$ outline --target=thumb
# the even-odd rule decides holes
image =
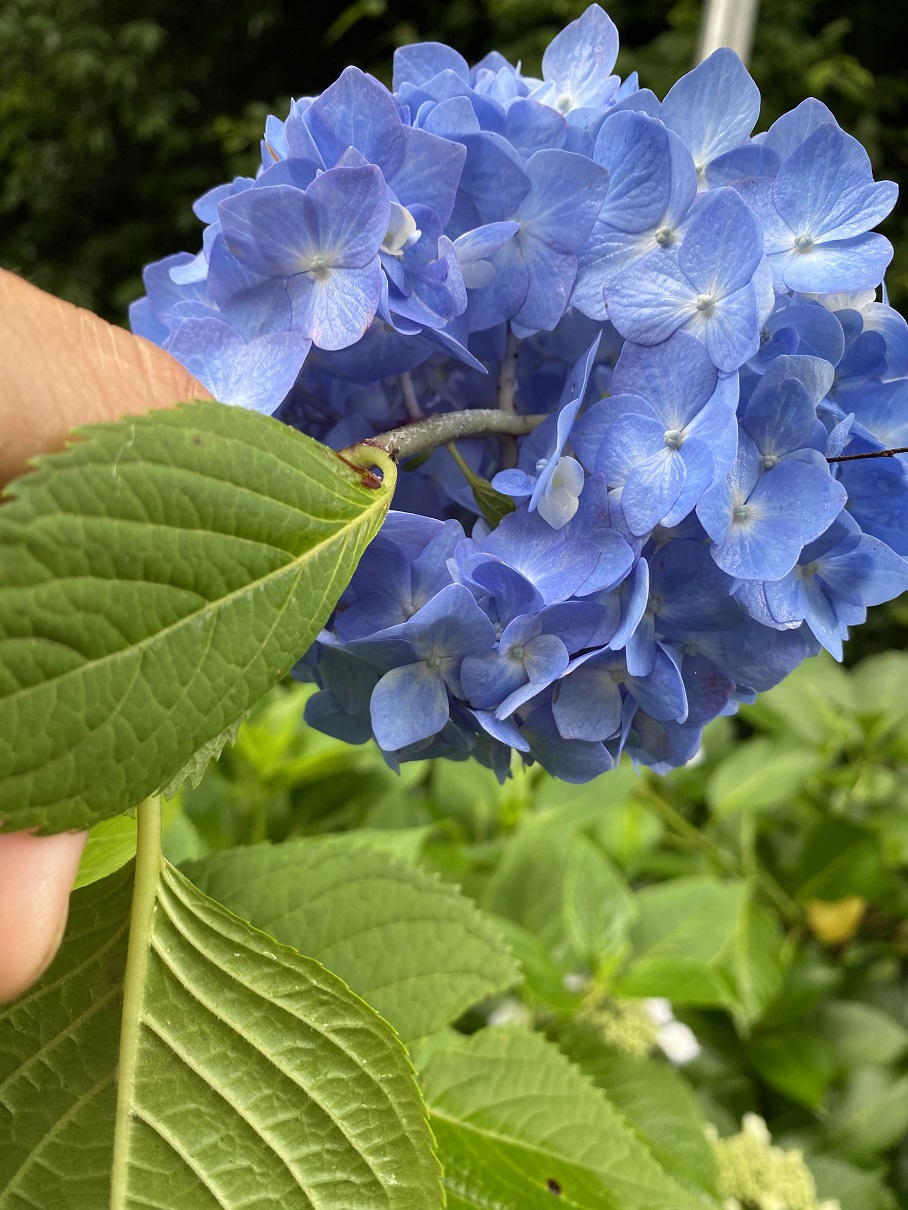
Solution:
[[[114,419],[187,400],[210,398],[209,392],[166,351],[82,309],[54,297],[7,271],[0,272],[0,484],[22,472],[29,456],[62,448],[69,431],[77,425]]]
[[[75,878],[87,834],[80,832],[41,837],[26,833],[0,834],[0,1002],[14,998],[41,975],[56,955],[67,920],[69,892]]]

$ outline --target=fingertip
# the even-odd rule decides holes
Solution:
[[[66,925],[70,894],[78,869],[87,834],[82,832],[40,837],[32,833],[0,833],[0,1002],[15,998],[42,975],[57,953]]]

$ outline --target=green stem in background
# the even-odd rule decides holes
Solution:
[[[414,422],[423,419],[423,413],[418,400],[414,384],[410,372],[405,372],[398,375],[398,382],[408,419]]]
[[[386,471],[386,460],[397,461],[430,451],[457,440],[501,434],[517,436],[529,434],[545,419],[546,415],[519,415],[494,409],[474,409],[463,411],[438,414],[366,440],[341,451],[341,456],[347,461],[362,467],[377,466]]]
[[[771,874],[759,865],[755,852],[746,856],[746,869],[742,867],[711,838],[691,823],[647,781],[642,780],[638,783],[637,792],[644,804],[652,810],[678,838],[682,840],[690,847],[698,849],[727,873],[752,878],[777,910],[788,925],[800,924],[802,912],[798,904],[792,900]]]
[[[447,443],[446,448],[471,487],[473,482],[477,477],[466,462],[455,445],[452,443]]]
[[[517,382],[516,372],[518,345],[518,341],[512,330],[508,327],[506,350],[499,369],[498,386],[498,397],[500,410],[511,413],[516,413],[516,405],[515,401]]]
[[[503,412],[511,414],[516,413],[516,401],[517,377],[516,370],[517,362],[518,340],[508,324],[506,350],[499,369],[498,386],[499,409]],[[517,448],[514,436],[502,433],[500,437],[501,459],[501,469],[510,469],[517,466]]]
[[[132,1107],[135,1097],[141,1010],[146,981],[153,919],[159,878],[163,863],[161,801],[160,795],[145,800],[137,809],[137,851],[127,959],[125,973],[117,1081],[117,1100],[111,1180],[111,1208],[117,1210],[126,1206]]]

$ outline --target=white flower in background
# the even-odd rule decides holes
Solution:
[[[643,1002],[650,1019],[657,1028],[656,1043],[670,1061],[677,1065],[683,1065],[695,1059],[702,1051],[698,1042],[690,1027],[674,1019],[670,1002],[663,998],[649,998]]]
[[[489,1015],[487,1022],[489,1026],[519,1026],[529,1028],[532,1024],[532,1015],[527,1005],[514,997],[504,997]]]

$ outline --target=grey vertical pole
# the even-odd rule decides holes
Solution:
[[[746,65],[751,52],[759,0],[705,0],[700,30],[696,60],[700,62],[721,47],[728,47],[735,51]]]

